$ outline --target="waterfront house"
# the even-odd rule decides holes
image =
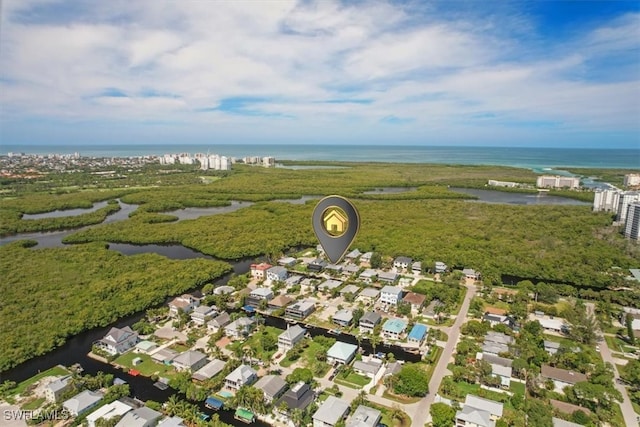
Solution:
[[[364,314],[360,319],[359,324],[359,330],[361,334],[372,334],[374,330],[375,326],[381,322],[381,315],[373,311],[369,311]]]
[[[427,335],[429,328],[425,325],[416,323],[411,330],[407,337],[407,341],[414,344],[421,345],[424,341]]]
[[[381,411],[364,405],[360,405],[351,416],[347,420],[344,427],[377,427],[381,419]]]
[[[379,272],[378,275],[378,281],[390,284],[392,284],[396,282],[400,276],[398,273],[392,272]]]
[[[254,387],[262,391],[264,395],[264,401],[269,404],[277,399],[284,394],[287,389],[287,383],[283,379],[278,376],[272,375],[266,375],[258,380],[253,386]]]
[[[309,316],[315,309],[315,303],[312,301],[300,301],[286,307],[285,312],[285,317],[297,320],[302,320]]]
[[[328,265],[324,268],[330,273],[335,273],[332,275],[335,275],[341,273],[343,269],[343,266],[338,264],[326,264]]]
[[[173,359],[172,364],[176,370],[181,371],[190,370],[194,372],[198,370],[208,363],[206,355],[199,351],[195,350],[189,350],[180,354]]]
[[[328,292],[342,285],[343,282],[338,280],[331,279],[327,279],[322,283],[318,286],[318,290],[324,292]]]
[[[254,279],[261,280],[265,280],[267,277],[267,270],[268,270],[273,266],[267,263],[263,262],[262,263],[256,264],[251,264],[250,269],[251,275]]]
[[[448,267],[444,262],[437,261],[436,260],[434,269],[435,273],[439,274],[443,273],[447,271]]]
[[[138,341],[138,333],[132,330],[128,325],[123,328],[112,327],[104,337],[104,338],[94,343],[100,349],[112,355],[115,355],[123,353],[133,347]]]
[[[392,286],[385,286],[381,289],[380,293],[379,302],[390,305],[396,305],[402,298],[402,289],[398,287]]]
[[[173,359],[179,355],[178,352],[169,348],[162,348],[151,355],[151,359],[158,363],[162,363],[166,365],[171,364]]]
[[[336,312],[332,317],[332,322],[340,326],[345,327],[350,325],[353,319],[353,314],[351,310],[343,309]]]
[[[412,259],[408,257],[402,256],[400,256],[395,259],[393,263],[393,267],[403,270],[408,269],[412,262]]]
[[[89,390],[85,390],[65,401],[62,406],[73,416],[77,416],[83,414],[99,404],[104,395],[100,392],[94,392]]]
[[[297,409],[304,410],[310,405],[314,398],[314,394],[309,384],[300,381],[284,393],[278,402],[273,406],[278,409],[283,404],[289,410]]]
[[[290,297],[285,295],[279,295],[274,298],[268,302],[268,308],[274,310],[278,309],[282,309],[292,302],[294,300]]]
[[[118,400],[116,400],[99,408],[88,415],[87,414],[86,420],[89,427],[95,427],[96,422],[98,419],[102,419],[106,421],[115,417],[121,417],[134,408]]]
[[[199,307],[200,300],[189,294],[185,294],[175,298],[168,304],[169,308],[170,315],[175,317],[181,311],[187,314],[191,313],[198,305]]]
[[[327,351],[327,361],[331,364],[338,363],[343,364],[347,364],[351,362],[355,355],[357,349],[356,345],[346,343],[344,342],[338,341]]]
[[[205,325],[211,318],[217,314],[216,310],[209,306],[205,305],[201,305],[196,307],[191,314],[191,320],[197,325]]]
[[[207,323],[207,329],[211,331],[216,332],[220,329],[228,325],[231,321],[230,315],[226,312],[223,312]]]
[[[250,306],[255,308],[259,307],[260,303],[263,301],[269,301],[273,299],[274,295],[271,289],[267,288],[260,287],[260,288],[253,289],[245,299],[245,305]]]
[[[356,296],[360,289],[358,286],[354,285],[346,285],[339,291],[340,295],[344,297],[347,294],[351,294],[354,296]]]
[[[316,258],[307,264],[307,269],[310,271],[315,272],[319,272],[323,270],[326,266],[327,262],[319,258]]]
[[[334,427],[348,415],[349,411],[349,403],[346,401],[330,395],[319,407],[312,417],[313,421],[313,427]]]
[[[401,336],[405,331],[407,326],[407,322],[401,319],[395,318],[388,318],[382,327],[382,333],[384,337],[388,339],[399,340]]]
[[[188,427],[184,423],[184,422],[183,418],[177,416],[173,416],[171,417],[167,417],[161,420],[160,421],[157,425],[157,427]]]
[[[134,352],[139,353],[148,354],[150,353],[158,347],[157,344],[151,341],[144,340],[137,343],[135,346]]]
[[[249,366],[245,365],[240,365],[225,378],[225,387],[231,390],[237,391],[243,386],[253,384],[257,379],[257,372]]]
[[[163,417],[161,413],[143,405],[142,407],[136,409],[125,414],[123,418],[116,424],[116,427],[151,427],[157,425],[158,420]]]
[[[226,363],[223,361],[218,359],[214,359],[196,371],[192,376],[193,380],[202,382],[214,377],[221,372],[224,368]]]
[[[303,339],[306,332],[306,330],[297,324],[293,326],[288,326],[287,329],[278,336],[278,346],[279,350],[283,351],[287,351],[294,347],[295,345]]]
[[[53,403],[57,402],[63,394],[70,390],[72,385],[70,381],[72,375],[66,375],[49,383],[44,389],[44,393],[46,401]]]
[[[278,265],[285,267],[292,267],[296,265],[297,261],[297,259],[293,257],[284,257],[277,260]]]
[[[378,298],[380,291],[375,288],[370,287],[363,289],[359,294],[357,298],[367,304],[369,304],[375,302]]]
[[[273,281],[285,281],[287,278],[288,274],[287,269],[281,266],[275,266],[267,270],[267,279]]]
[[[466,268],[461,271],[466,279],[476,281],[480,279],[480,273],[470,268]]]
[[[558,368],[547,365],[542,365],[540,377],[544,380],[551,380],[554,384],[554,392],[563,393],[563,389],[568,386],[572,386],[579,382],[587,381],[587,376],[581,373]]]
[[[368,361],[356,360],[353,364],[353,368],[356,373],[367,377],[372,379],[376,377],[382,368],[382,361],[371,357]]]
[[[303,278],[303,276],[299,275],[292,275],[285,280],[285,284],[286,288],[290,288],[300,283]]]
[[[255,323],[253,319],[248,317],[240,317],[226,326],[225,326],[224,330],[226,336],[232,339],[238,339],[246,337],[250,333],[253,328]]]
[[[411,268],[412,273],[417,274],[421,274],[422,272],[422,263],[418,261],[412,263]]]

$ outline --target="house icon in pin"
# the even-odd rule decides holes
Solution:
[[[348,220],[346,214],[339,209],[340,208],[332,207],[327,210],[323,216],[323,222],[325,230],[332,236],[338,236],[342,234],[346,231],[348,224]]]

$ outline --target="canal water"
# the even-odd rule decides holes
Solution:
[[[517,193],[489,190],[478,189],[460,188],[451,187],[450,190],[456,192],[465,194],[477,197],[477,200],[466,200],[469,202],[476,202],[498,204],[529,205],[591,205],[591,203],[581,201],[564,197],[549,195],[544,192],[535,194],[527,193]]]
[[[83,208],[72,209],[64,210],[57,210],[44,213],[32,214],[24,214],[21,219],[30,220],[49,218],[56,218],[63,217],[76,216],[84,214],[93,212],[105,207],[108,205],[108,201],[100,201],[102,202],[97,202],[90,208],[83,209]]]

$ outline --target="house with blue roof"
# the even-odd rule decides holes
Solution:
[[[407,327],[407,322],[404,320],[396,318],[390,318],[383,324],[382,331],[384,338],[398,340],[405,331]]]
[[[428,326],[421,324],[415,324],[411,330],[407,338],[407,341],[413,343],[420,345],[422,344],[428,332]]]

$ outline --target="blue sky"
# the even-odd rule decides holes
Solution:
[[[492,1],[465,0],[437,2],[419,1],[175,1],[171,2],[112,0],[105,2],[46,0],[4,0],[0,5],[0,143],[17,144],[243,143],[457,145],[640,148],[640,3],[636,1]]]

